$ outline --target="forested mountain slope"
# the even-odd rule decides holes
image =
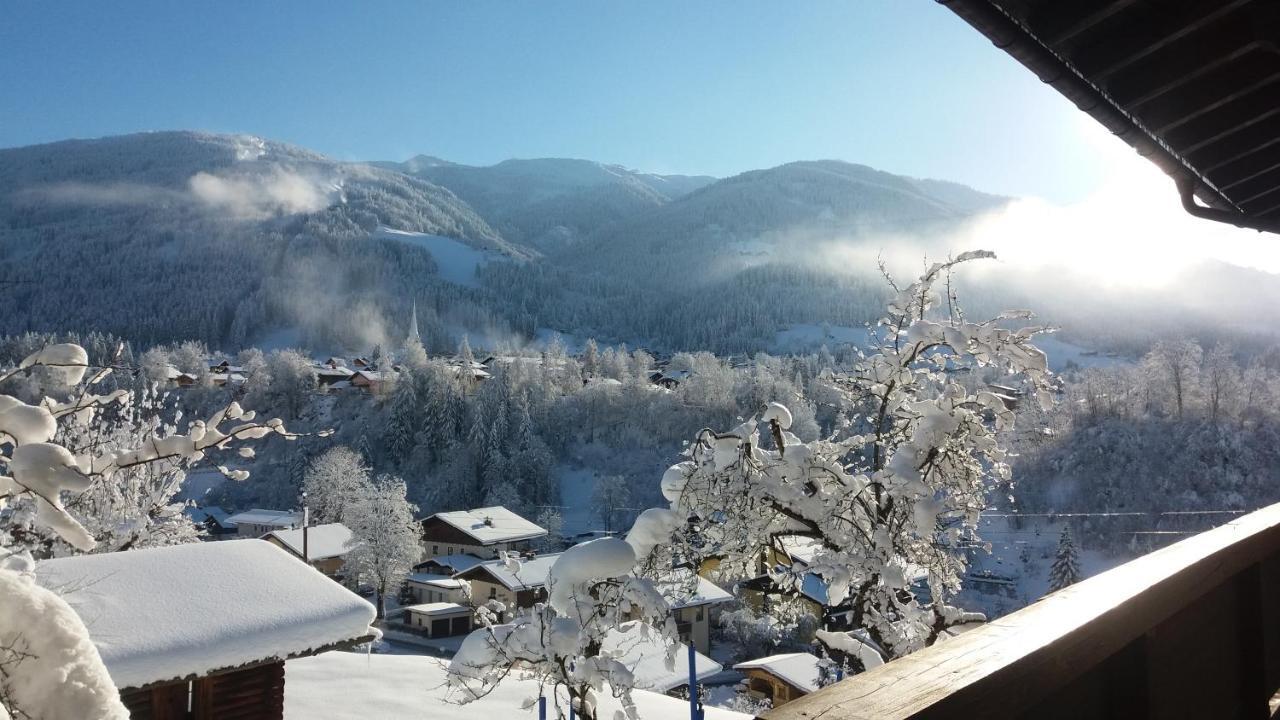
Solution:
[[[424,309],[424,338],[429,336],[435,312],[483,316],[473,292],[439,281],[431,253],[413,244],[370,237],[379,225],[458,238],[477,248],[520,258],[528,253],[505,242],[478,214],[449,191],[423,180],[368,166],[337,163],[307,150],[257,138],[188,132],[162,132],[0,150],[0,305],[22,309],[0,319],[0,332],[72,329],[110,331],[146,343],[191,338],[236,348],[275,326],[295,327],[310,342],[381,342],[388,309],[401,313],[415,295]]]
[[[600,230],[578,244],[551,253],[542,262],[525,266],[497,265],[489,269],[492,287],[520,288],[507,296],[521,298],[521,307],[510,309],[520,327],[533,322],[603,337],[634,338],[650,344],[738,351],[766,347],[781,324],[822,322],[856,325],[871,319],[886,288],[874,264],[874,249],[905,232],[928,237],[930,230],[951,228],[981,209],[995,208],[1007,200],[949,183],[920,181],[838,161],[796,162],[723,179],[617,225]],[[838,247],[869,246],[871,262],[852,268],[832,258]]]
[[[587,160],[569,159],[515,159],[484,167],[462,165],[427,156],[418,156],[403,163],[376,163],[382,167],[392,168],[448,188],[471,205],[508,239],[549,252],[569,246],[589,235],[607,232],[620,222],[652,210],[716,180],[712,177],[650,174]]]

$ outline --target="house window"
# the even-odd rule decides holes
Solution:
[[[489,595],[490,599],[496,599],[497,594],[496,590],[496,586],[491,586]]]
[[[700,605],[696,610],[695,621],[699,621],[699,622],[703,620],[703,609]]]
[[[448,553],[449,555],[453,555],[454,553],[454,548],[451,546],[449,546],[448,549]]]
[[[439,546],[433,543],[432,550],[433,555],[439,555]]]

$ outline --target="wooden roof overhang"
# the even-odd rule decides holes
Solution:
[[[1263,231],[1280,233],[1280,3],[1273,0],[938,0],[1152,162],[1175,180],[1184,208],[1194,216]]]

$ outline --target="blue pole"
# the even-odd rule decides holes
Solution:
[[[839,665],[836,669],[836,682],[842,681],[844,674],[843,666]]]
[[[539,716],[539,720],[547,720],[546,699],[544,696],[540,696],[538,700]]]
[[[689,689],[690,713],[690,720],[701,720],[701,714],[698,708],[698,691],[696,667],[696,651],[691,641],[688,646]]]
[[[572,700],[570,698],[569,711],[569,720],[575,720],[575,716],[576,717],[574,708],[572,704]]]

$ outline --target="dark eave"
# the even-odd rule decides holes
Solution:
[[[1273,0],[938,0],[1176,180],[1184,209],[1198,217],[1270,232],[1280,232],[1280,3]]]

